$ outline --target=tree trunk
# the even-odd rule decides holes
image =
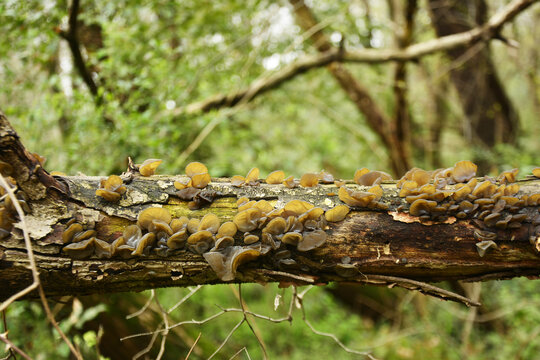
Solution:
[[[458,92],[464,112],[468,119],[469,129],[465,129],[466,135],[472,143],[492,149],[497,143],[515,143],[519,121],[518,116],[497,75],[495,67],[491,59],[491,52],[487,43],[478,43],[472,47],[464,46],[446,51],[449,56],[457,65],[451,71],[451,78]],[[433,24],[438,36],[440,37],[467,31],[486,22],[486,5],[484,0],[477,0],[473,2],[462,2],[442,0],[429,0]],[[485,171],[490,164],[479,164]]]
[[[278,207],[293,199],[301,199],[326,209],[342,203],[337,197],[338,189],[333,183],[309,188],[299,187],[290,189],[282,185],[232,186],[229,179],[212,179],[206,190],[216,192],[217,196],[210,206],[197,210],[189,210],[187,202],[178,199],[173,182],[186,176],[134,176],[127,186],[127,192],[119,203],[108,203],[94,194],[100,183],[100,177],[79,176],[51,177],[32,155],[26,151],[4,116],[0,115],[0,160],[13,166],[12,176],[26,196],[30,211],[25,216],[26,227],[30,236],[42,286],[47,296],[80,295],[107,292],[136,291],[160,287],[223,283],[202,256],[182,249],[166,257],[151,255],[125,259],[107,258],[71,259],[63,253],[62,235],[69,219],[76,218],[78,222],[96,231],[97,238],[110,242],[119,237],[127,225],[134,224],[140,211],[153,205],[167,208],[174,217],[186,216],[199,218],[210,212],[216,214],[222,222],[231,220],[237,212],[236,199],[243,196],[256,200],[266,199]],[[431,282],[456,279],[472,280],[500,279],[526,275],[538,275],[540,271],[540,257],[530,243],[538,218],[538,206],[521,209],[530,217],[517,229],[497,230],[497,246],[481,258],[477,252],[474,221],[450,218],[444,223],[420,223],[419,219],[396,209],[407,202],[397,194],[395,183],[384,183],[381,201],[386,209],[353,208],[344,221],[328,223],[326,242],[320,247],[303,253],[287,245],[292,261],[286,264],[279,261],[279,251],[273,251],[239,267],[234,282],[276,282],[302,284],[323,284],[331,281],[382,284],[399,284],[429,292],[429,286],[412,280]],[[8,236],[0,241],[0,298],[5,299],[30,284],[33,279],[21,230],[24,226],[19,221]],[[540,180],[520,181],[520,194],[538,193],[540,189]],[[360,188],[349,181],[347,188]]]

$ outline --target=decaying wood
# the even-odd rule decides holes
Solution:
[[[109,241],[119,237],[126,226],[134,223],[139,212],[150,205],[167,207],[174,216],[201,217],[212,211],[223,221],[231,220],[237,211],[236,200],[243,195],[251,199],[266,199],[278,207],[293,199],[302,199],[327,209],[339,203],[336,185],[320,185],[314,188],[287,188],[282,185],[268,185],[232,187],[227,179],[214,179],[208,188],[220,194],[210,206],[194,211],[188,210],[187,203],[176,198],[173,182],[183,176],[134,177],[127,183],[128,191],[118,204],[109,203],[94,195],[101,178],[84,176],[50,177],[22,146],[4,117],[0,115],[0,160],[16,165],[17,173],[13,175],[22,191],[28,192],[31,211],[26,218],[42,286],[47,296],[78,295],[105,292],[136,291],[159,287],[222,283],[202,256],[182,250],[166,258],[155,255],[128,259],[101,259],[73,260],[62,254],[62,233],[68,220],[74,216],[80,222],[95,228],[98,238]],[[501,230],[497,233],[497,249],[489,249],[484,257],[478,256],[474,234],[475,226],[468,220],[455,221],[452,217],[447,223],[427,225],[395,209],[405,201],[397,196],[395,184],[385,183],[382,201],[389,206],[388,210],[352,211],[344,221],[329,224],[327,242],[320,248],[306,252],[290,251],[298,266],[290,269],[277,266],[272,252],[240,267],[235,282],[322,284],[332,281],[340,281],[399,285],[444,297],[442,293],[414,281],[429,282],[456,279],[472,280],[501,279],[519,276],[538,276],[540,272],[540,258],[529,241],[533,224],[525,223],[519,229]],[[16,225],[12,236],[0,241],[0,298],[4,299],[33,282],[21,229]],[[522,194],[540,192],[540,180],[520,181]],[[354,269],[341,264],[354,264]],[[347,184],[352,188],[359,187],[355,184]]]

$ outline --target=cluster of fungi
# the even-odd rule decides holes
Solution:
[[[234,280],[240,265],[270,253],[277,268],[285,270],[299,267],[294,258],[297,253],[310,251],[324,245],[331,228],[330,223],[344,221],[351,210],[369,210],[404,214],[426,225],[464,219],[474,224],[478,253],[483,256],[488,248],[497,246],[497,230],[520,228],[523,222],[531,224],[530,240],[536,251],[540,253],[540,193],[524,194],[516,182],[517,169],[501,173],[497,178],[476,177],[477,166],[469,161],[460,161],[450,168],[428,171],[417,168],[411,169],[396,183],[388,173],[363,168],[356,171],[353,181],[338,180],[326,171],[305,174],[298,180],[292,176],[286,177],[283,171],[274,171],[265,179],[259,179],[259,170],[253,167],[246,176],[235,175],[229,180],[232,187],[283,186],[290,189],[296,187],[315,188],[322,184],[329,185],[326,195],[334,206],[323,208],[304,200],[293,200],[283,204],[263,199],[256,200],[238,196],[237,211],[232,221],[221,222],[217,214],[207,213],[202,218],[174,217],[167,207],[149,207],[138,213],[137,222],[124,228],[121,235],[112,241],[99,240],[93,224],[83,224],[73,219],[66,222],[62,237],[63,245],[62,252],[73,259],[100,258],[129,258],[147,256],[167,257],[185,251],[201,255],[222,281]],[[173,183],[178,200],[186,201],[189,209],[196,210],[209,205],[218,197],[225,196],[212,188],[212,179],[206,166],[198,161],[186,165],[185,174]],[[95,194],[105,202],[119,202],[130,190],[130,186],[123,181],[138,176],[151,177],[162,162],[158,159],[150,159],[139,165],[130,165],[127,176],[112,175],[102,180]],[[0,239],[9,236],[17,216],[10,198],[5,195],[5,190],[0,187]],[[0,171],[16,190],[16,182],[8,175],[11,170],[8,164],[0,163]],[[352,265],[344,261],[336,266],[336,272],[346,273]],[[31,211],[22,192],[17,192],[18,200],[24,210]],[[534,168],[532,178],[540,178],[540,168]],[[383,199],[384,193],[394,201]],[[395,188],[385,184],[395,184]]]

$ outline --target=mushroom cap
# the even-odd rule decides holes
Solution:
[[[110,175],[106,180],[102,180],[101,183],[101,187],[107,190],[111,191],[115,191],[123,185],[123,181],[119,176],[115,175]]]
[[[365,168],[361,168],[363,169],[358,169],[356,170],[353,178],[356,183],[359,184],[359,179],[364,175],[370,172],[369,169]]]
[[[120,237],[114,240],[111,245],[111,255],[114,256],[116,252],[116,249],[121,246],[126,244],[126,241],[124,237],[122,236],[120,236]]]
[[[124,229],[123,234],[123,238],[125,239],[125,243],[129,245],[134,247],[135,245],[142,236],[141,228],[139,226],[135,225],[129,225]]]
[[[83,228],[81,224],[77,223],[73,223],[63,232],[62,236],[62,239],[63,243],[67,243],[71,242],[75,235],[78,233],[83,231]]]
[[[482,257],[484,256],[486,252],[490,247],[497,248],[497,244],[494,241],[490,240],[486,240],[476,243],[477,250],[480,257]]]
[[[303,239],[298,243],[297,248],[300,251],[308,251],[314,249],[323,245],[326,240],[327,236],[326,232],[322,230],[317,230],[309,232],[303,232]]]
[[[283,185],[287,187],[288,188],[293,188],[297,186],[297,183],[293,176],[289,176],[283,181]]]
[[[205,230],[209,230],[212,234],[216,234],[220,226],[220,221],[218,217],[214,214],[212,213],[207,213],[201,220],[198,227],[198,231]]]
[[[330,173],[323,170],[317,174],[320,182],[326,184],[330,184],[334,182],[335,181],[334,176]]]
[[[319,181],[319,177],[318,174],[312,173],[306,173],[304,174],[303,174],[300,180],[300,185],[304,187],[312,187],[317,186]]]
[[[231,270],[229,265],[229,268],[226,263],[227,259],[225,255],[220,252],[214,251],[210,251],[212,252],[207,252],[203,254],[203,256],[212,269],[216,274],[222,281],[229,281],[234,280],[234,275]]]
[[[265,232],[271,234],[275,236],[283,234],[285,232],[287,225],[287,223],[285,219],[281,217],[276,217],[269,222],[263,230]]]
[[[519,169],[518,168],[514,168],[514,169],[502,172],[497,178],[497,181],[503,184],[510,183],[514,183],[516,180],[517,175],[519,171]]]
[[[302,214],[298,217],[298,221],[303,222],[307,221],[308,220],[316,220],[320,218],[324,213],[323,209],[319,207],[313,207]]]
[[[296,246],[303,240],[303,235],[297,232],[288,232],[283,235],[283,236],[281,240],[283,243],[291,245]]]
[[[172,229],[167,222],[161,220],[155,219],[156,220],[152,220],[151,224],[149,227],[149,231],[153,232],[157,234],[160,232],[162,232],[168,235],[169,236],[173,234],[173,230]]]
[[[249,201],[245,202],[238,206],[238,212],[243,211],[247,209],[252,208],[256,203],[256,201],[254,200]]]
[[[221,250],[234,245],[234,238],[230,236],[224,236],[219,238],[216,240],[214,248],[211,251]]]
[[[153,220],[159,220],[164,222],[168,224],[172,221],[172,217],[168,209],[159,207],[149,207],[139,213],[137,220],[137,225],[143,229],[147,229],[148,230]]]
[[[536,178],[540,178],[540,167],[535,167],[537,168],[533,168],[532,171],[533,176],[538,177]]]
[[[369,186],[377,185],[378,184],[383,181],[390,180],[392,180],[392,177],[388,174],[384,172],[380,171],[370,171],[358,177],[357,176],[359,172],[357,171],[355,174],[355,182],[360,185]]]
[[[208,173],[208,168],[203,164],[199,162],[192,162],[185,166],[185,172],[187,176],[192,177],[195,175]]]
[[[259,236],[252,234],[246,233],[244,236],[244,240],[243,240],[246,245],[249,245],[257,242],[258,240],[259,242]]]
[[[62,252],[66,253],[70,258],[77,259],[82,259],[87,258],[93,255],[95,247],[94,244],[95,238],[91,238],[77,243],[73,243],[69,244],[62,249]]]
[[[192,186],[196,188],[201,189],[205,188],[211,181],[211,177],[209,173],[203,173],[201,174],[194,174],[191,179],[192,185]]]
[[[258,183],[259,173],[259,169],[255,167],[251,169],[246,176],[245,181],[246,184],[251,185],[255,185]]]
[[[97,189],[95,193],[96,195],[101,197],[107,201],[111,202],[115,202],[119,201],[121,197],[120,193],[104,189]]]
[[[265,180],[267,184],[278,184],[282,183],[285,177],[285,173],[281,170],[277,170],[270,173]]]
[[[171,249],[179,249],[184,247],[185,245],[186,239],[188,238],[188,234],[186,229],[185,228],[176,232],[167,239],[167,246]]]
[[[107,242],[97,238],[94,239],[94,244],[95,248],[94,251],[95,255],[99,258],[110,258],[112,255],[112,249],[111,245]]]
[[[452,177],[456,183],[464,183],[476,176],[477,165],[468,160],[463,160],[465,161],[460,161],[455,164],[452,171]]]
[[[72,242],[79,242],[90,238],[95,236],[96,232],[95,230],[85,230],[87,231],[80,232],[76,234],[75,235],[72,239]]]
[[[175,233],[187,227],[188,221],[189,223],[189,218],[185,216],[182,216],[179,218],[172,219],[171,223],[170,221],[170,226],[174,233]]]
[[[196,233],[198,230],[200,222],[200,219],[194,218],[191,219],[190,218],[187,224],[187,230],[192,234]]]
[[[248,249],[244,248],[241,248],[243,249],[237,251],[232,258],[231,267],[233,275],[235,275],[238,267],[241,265],[256,259],[261,253],[257,250],[249,248]]]
[[[436,201],[421,199],[419,199],[414,202],[411,205],[409,209],[409,213],[414,216],[419,216],[429,214],[433,208],[437,207],[437,203]]]
[[[174,187],[178,190],[180,190],[185,189],[185,188],[190,186],[190,179],[181,179],[174,181]]]
[[[153,246],[155,243],[156,237],[154,233],[150,232],[141,237],[137,243],[135,250],[130,254],[133,256],[138,255],[142,255],[145,248],[149,246]]]
[[[471,188],[467,185],[463,185],[462,187],[458,188],[453,192],[452,197],[455,201],[461,201],[463,200],[472,192]]]
[[[245,183],[245,178],[242,176],[238,175],[234,175],[231,179],[230,181],[232,186],[239,187],[243,186]]]
[[[250,208],[236,214],[233,220],[238,229],[243,232],[248,232],[254,230],[258,227],[258,221],[263,215],[260,209],[256,208]]]
[[[146,177],[150,176],[154,174],[158,166],[162,163],[162,159],[146,159],[139,167],[139,171],[141,175]]]
[[[176,192],[176,195],[182,200],[188,201],[193,199],[197,194],[201,192],[201,190],[194,187],[187,187],[185,188],[180,190]]]
[[[292,200],[285,204],[284,209],[286,211],[294,213],[298,216],[315,207],[314,206],[314,205],[308,202],[301,200]]]
[[[368,192],[358,191],[353,191],[349,190],[346,186],[342,186],[338,193],[339,199],[349,206],[362,207],[367,207],[371,201],[376,199],[377,195]]]
[[[492,183],[488,180],[485,180],[485,181],[478,183],[472,192],[472,195],[476,197],[490,197],[497,190],[497,186]]]
[[[383,195],[383,190],[381,186],[377,184],[369,188],[369,189],[366,191],[374,194],[378,197],[375,198],[375,200],[379,200]]]
[[[201,230],[189,236],[187,240],[188,244],[192,245],[201,242],[206,242],[208,243],[213,242],[213,235],[210,231],[206,230]]]
[[[346,216],[350,211],[350,208],[346,205],[338,205],[333,208],[327,211],[326,210],[325,216],[326,220],[330,222],[338,222],[344,220]]]
[[[231,221],[229,221],[224,223],[219,227],[217,235],[218,238],[225,237],[234,237],[237,231],[237,227],[235,223]]]

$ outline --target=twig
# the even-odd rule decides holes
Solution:
[[[201,338],[202,332],[199,332],[199,334],[196,339],[192,346],[191,347],[185,359],[186,360],[188,360],[192,352],[196,346],[200,338]]]
[[[281,271],[272,270],[266,269],[258,269],[257,272],[262,273],[267,275],[282,276],[298,280],[309,283],[314,283],[315,281],[314,279],[307,277],[294,274]]]
[[[223,347],[228,341],[233,334],[242,324],[246,319],[242,317],[241,321],[238,322],[229,333],[222,343],[220,345],[215,351],[208,359],[209,360],[213,358]]]
[[[155,300],[157,305],[163,318],[164,330],[162,334],[162,338],[158,355],[156,356],[156,360],[160,360],[164,353],[166,340],[169,333],[169,327],[168,314],[164,309],[159,301],[158,297],[156,295]]]
[[[247,323],[252,332],[256,338],[263,352],[264,359],[268,359],[268,355],[267,352],[266,347],[262,340],[253,327],[247,316],[241,290],[241,284],[238,284],[238,297],[241,308],[245,322]]]
[[[5,335],[6,339],[8,339],[8,328],[6,316],[6,310],[2,311],[2,317],[3,327],[4,327],[3,331]],[[14,351],[12,348],[9,348],[9,354],[4,358],[2,360],[11,358],[15,358]]]
[[[149,306],[151,303],[155,295],[155,290],[153,289],[151,289],[151,295],[148,300],[144,305],[142,308],[135,312],[126,316],[126,320],[136,317],[140,315],[145,311],[146,311]]]
[[[54,318],[47,302],[44,291],[40,283],[39,276],[33,252],[31,241],[29,235],[24,212],[20,205],[18,200],[12,188],[7,183],[2,175],[0,173],[0,184],[9,195],[20,219],[20,226],[22,230],[31,270],[32,271],[33,283],[29,286],[11,297],[0,306],[0,311],[4,310],[15,300],[37,288],[47,317],[49,321],[57,331],[77,359],[82,359],[81,353],[77,351],[71,342],[60,328]]]
[[[229,360],[232,360],[233,359],[243,351],[247,352],[246,353],[246,357],[247,356],[249,360],[251,359],[248,352],[246,347],[243,347],[230,357]]]
[[[156,330],[156,331],[149,333],[149,335],[151,334],[152,336],[148,345],[143,349],[134,355],[132,359],[135,360],[142,356],[150,351],[161,330]],[[124,340],[136,336],[132,336],[130,337],[126,337],[119,339],[122,341]],[[162,325],[161,323],[158,327],[158,329],[163,326]]]
[[[480,306],[480,303],[455,293],[424,282],[400,277],[381,275],[366,275],[366,279],[361,281],[376,285],[383,285],[377,282],[382,281],[384,285],[391,286],[395,285],[410,290],[417,290],[425,294],[446,300],[450,300],[462,303],[468,306]]]
[[[169,314],[186,301],[199,290],[202,286],[203,285],[198,285],[196,288],[192,289],[190,289],[190,293],[188,294],[172,307],[167,311],[167,314]]]
[[[28,360],[32,360],[24,351],[19,348],[8,339],[6,335],[5,337],[4,334],[0,334],[0,341],[4,342],[8,346],[10,350],[12,349],[25,359]]]

